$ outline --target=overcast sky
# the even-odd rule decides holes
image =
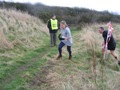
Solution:
[[[75,7],[82,7],[96,10],[100,11],[107,10],[110,12],[118,12],[120,15],[120,2],[119,4],[120,1],[118,0],[4,0],[7,1],[22,2],[28,2],[33,3],[40,2],[46,5],[55,6],[60,6]]]

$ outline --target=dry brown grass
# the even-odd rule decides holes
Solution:
[[[12,42],[11,44],[7,39],[6,41],[6,38],[1,28],[0,30],[0,49],[5,48],[3,49],[8,48],[13,48]]]
[[[3,34],[1,34],[3,38],[0,39],[3,41],[5,41],[5,39],[9,39],[9,35],[10,36],[14,37],[14,40],[10,43],[15,42],[16,42],[16,40],[20,42],[27,47],[34,48],[36,46],[38,46],[34,44],[36,43],[34,43],[32,41],[33,38],[36,42],[38,39],[39,37],[40,39],[40,35],[42,38],[42,32],[46,33],[47,35],[48,33],[48,31],[46,25],[40,20],[39,19],[29,15],[27,13],[23,13],[19,11],[11,10],[0,9],[0,13],[1,33]],[[5,38],[4,39],[4,40],[1,39]]]
[[[20,12],[21,11],[12,10],[0,9],[0,49],[13,49],[18,46],[24,47],[29,49],[33,49],[38,47],[44,45],[44,37],[46,37],[46,33],[48,36],[48,31],[47,27],[41,20],[26,13]],[[8,55],[7,51],[6,54],[7,55]],[[2,52],[1,55],[3,55]],[[5,56],[5,53],[4,54]]]

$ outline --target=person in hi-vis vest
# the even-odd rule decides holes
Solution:
[[[56,15],[53,15],[51,19],[49,21],[48,19],[47,26],[49,30],[50,36],[50,46],[53,47],[51,46],[56,46],[56,34],[58,30],[58,20],[56,19]]]

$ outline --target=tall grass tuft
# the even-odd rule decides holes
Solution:
[[[0,49],[1,49],[5,48],[4,49],[8,48],[12,49],[13,47],[12,43],[7,40],[4,34],[2,29],[0,29]]]
[[[93,69],[92,70],[94,74],[95,79],[94,77],[95,82],[96,84],[96,74],[97,76],[96,69],[96,64],[97,60],[96,62],[97,58],[97,54],[96,54],[98,50],[99,52],[99,46],[98,48],[99,44],[97,41],[98,38],[96,34],[92,29],[93,28],[88,27],[86,28],[84,28],[84,33],[83,31],[84,34],[82,38],[82,39],[84,42],[87,54],[88,52],[91,57],[92,55],[91,61],[92,59],[92,67]]]
[[[8,49],[6,50],[11,50],[11,52],[5,52],[4,55],[6,54],[7,55],[11,53],[18,52],[20,55],[20,52],[24,52],[26,50],[31,50],[39,47],[40,46],[44,45],[45,39],[45,37],[48,37],[48,30],[45,24],[43,24],[42,20],[41,20],[26,13],[21,12],[16,10],[12,10],[0,9],[0,49],[3,50]],[[16,54],[12,54],[16,56],[17,53],[15,53]],[[1,53],[1,57],[3,54],[4,53]]]

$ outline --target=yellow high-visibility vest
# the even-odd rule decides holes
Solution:
[[[57,30],[58,28],[58,23],[57,19],[53,20],[54,19],[50,19],[51,23],[51,29],[53,30]]]

